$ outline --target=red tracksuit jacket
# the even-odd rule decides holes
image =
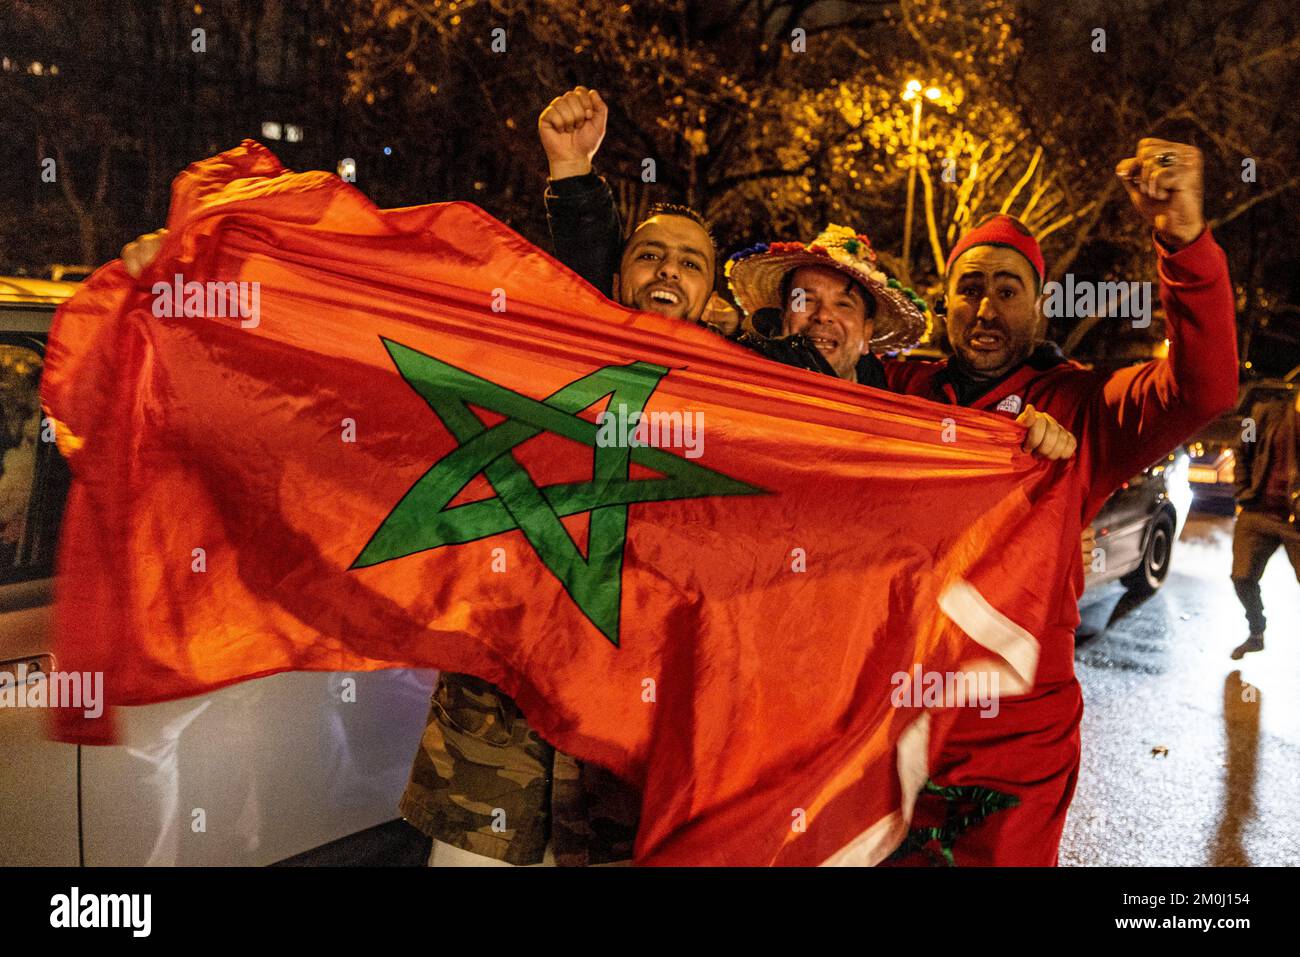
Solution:
[[[1051,415],[1079,439],[1074,468],[1080,469],[1079,526],[1061,530],[1073,542],[1117,487],[1164,455],[1237,400],[1238,371],[1234,300],[1225,255],[1208,230],[1184,249],[1171,253],[1157,242],[1160,295],[1165,310],[1169,349],[1167,357],[1109,374],[1085,369],[1072,361],[1027,363],[970,405],[978,409],[1001,412],[1014,418],[1026,403]],[[941,752],[931,755],[931,779],[940,786],[977,785],[1017,796],[1019,807],[993,813],[961,835],[952,848],[957,864],[1053,865],[1077,775],[1082,702],[1073,667],[1074,633],[1079,623],[1078,598],[1084,587],[1083,565],[1076,560],[1070,580],[1043,583],[1056,592],[1055,626],[1043,636],[1034,691],[1022,697],[1004,700],[997,718],[981,718],[975,709],[960,709]],[[884,361],[889,390],[955,404],[958,398],[943,374],[947,362]],[[948,803],[930,793],[919,802],[913,826],[943,825]]]

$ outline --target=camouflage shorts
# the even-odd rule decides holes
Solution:
[[[518,865],[539,864],[549,840],[558,865],[598,865],[630,858],[638,819],[639,797],[635,791],[601,768],[580,762],[552,748],[535,733],[512,699],[487,682],[466,675],[444,674],[435,690],[427,725],[400,808],[401,815],[427,835],[456,847]]]

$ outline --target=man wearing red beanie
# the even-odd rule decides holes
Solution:
[[[1137,210],[1152,227],[1169,348],[1167,357],[1106,375],[1066,360],[1054,344],[1044,340],[1045,321],[1041,309],[1045,264],[1037,241],[1021,223],[1006,215],[995,216],[959,240],[947,262],[945,325],[953,357],[939,362],[885,361],[890,390],[1013,416],[1028,404],[1051,415],[1078,439],[1078,525],[1062,529],[1063,540],[1076,538],[1116,487],[1163,456],[1202,425],[1236,403],[1238,374],[1233,293],[1224,254],[1212,237],[1202,214],[1202,154],[1190,145],[1144,138],[1134,155],[1115,168]],[[895,857],[899,863],[919,863],[941,852],[957,865],[1054,865],[1079,766],[1081,691],[1073,670],[1073,641],[1085,575],[1079,562],[1068,580],[1043,583],[1055,592],[1055,625],[1044,635],[1033,691],[1004,701],[996,717],[982,717],[976,709],[953,709],[951,731],[929,764],[931,782],[918,801],[911,837]]]

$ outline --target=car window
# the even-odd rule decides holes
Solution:
[[[70,478],[69,472],[53,441],[45,441],[39,394],[45,347],[44,337],[0,332],[0,583],[53,576],[55,548]]]

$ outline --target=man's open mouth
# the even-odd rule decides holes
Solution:
[[[662,288],[658,288],[650,291],[649,297],[652,302],[670,305],[678,305],[683,300],[680,294],[672,290]]]
[[[1004,337],[999,333],[995,332],[979,331],[968,336],[968,344],[977,351],[992,351],[1002,348],[1005,342]]]
[[[820,351],[824,353],[832,353],[837,349],[839,344],[838,340],[830,337],[818,334],[808,334],[807,337],[812,344]]]

